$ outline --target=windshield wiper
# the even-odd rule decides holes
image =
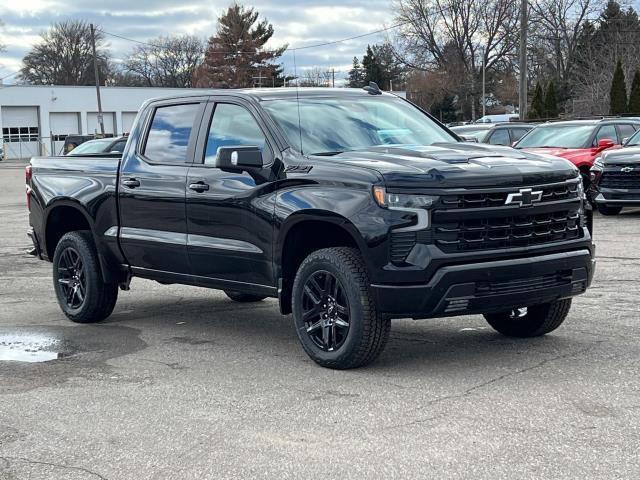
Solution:
[[[344,153],[344,151],[328,151],[326,152],[318,152],[310,154],[313,156],[333,156],[338,155]]]

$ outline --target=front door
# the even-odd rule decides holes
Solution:
[[[144,127],[134,134],[131,144],[138,145],[137,151],[126,151],[119,179],[120,228],[119,235],[121,247],[128,262],[138,274],[165,272],[176,274],[189,274],[190,270],[186,246],[187,236],[185,209],[185,195],[187,172],[192,161],[198,129],[206,103],[205,99],[196,99],[178,103],[159,104],[150,111]]]
[[[236,284],[244,291],[263,288],[274,289],[274,279],[272,251],[274,230],[273,221],[275,198],[271,189],[271,167],[274,161],[274,144],[269,138],[256,109],[240,101],[220,98],[208,107],[203,124],[205,128],[200,135],[200,158],[196,157],[188,173],[186,198],[187,208],[188,252],[193,272],[202,283],[229,289]],[[217,149],[224,146],[256,146],[262,149],[264,168],[251,171],[224,171],[215,167]]]

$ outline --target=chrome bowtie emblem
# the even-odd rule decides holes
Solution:
[[[517,205],[521,207],[526,206],[530,206],[534,203],[541,201],[543,193],[542,191],[534,191],[530,188],[520,189],[518,193],[512,193],[508,194],[505,205]]]
[[[626,167],[621,168],[621,172],[628,173],[633,171],[634,169],[634,167],[628,166]]]

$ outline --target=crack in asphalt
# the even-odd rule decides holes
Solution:
[[[531,366],[503,374],[480,383],[469,388],[460,393],[452,394],[438,397],[429,401],[417,408],[410,412],[422,411],[426,408],[446,401],[460,399],[471,395],[478,390],[501,381],[507,378],[514,377],[544,366],[555,361],[577,356],[587,352],[605,341],[596,341],[594,344],[577,351],[555,356],[541,361]],[[412,420],[403,424],[393,425],[383,428],[382,431],[386,431],[423,423],[439,418],[443,415],[437,415],[434,417]]]
[[[0,456],[0,460],[3,460],[11,465],[11,461],[17,461],[26,463],[34,465],[41,465],[64,469],[84,472],[97,478],[104,480],[108,480],[107,478],[100,474],[83,467],[71,466],[49,462],[40,461],[29,459],[24,457],[20,457]]]

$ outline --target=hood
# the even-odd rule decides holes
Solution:
[[[362,150],[347,152],[331,157],[334,161],[376,170],[382,175],[387,186],[402,188],[438,188],[457,187],[464,188],[498,186],[517,186],[558,182],[577,177],[577,169],[570,163],[565,160],[547,155],[542,155],[516,150],[512,148],[463,142],[434,144],[430,146],[380,146]]]
[[[612,150],[608,150],[602,153],[601,158],[606,163],[610,163],[623,164],[627,163],[632,164],[640,163],[640,146],[636,147],[628,147]]]
[[[522,149],[522,151],[538,154],[550,155],[563,158],[575,162],[591,161],[597,154],[596,149],[586,148],[574,149],[564,148],[551,147],[547,148],[530,148]]]

